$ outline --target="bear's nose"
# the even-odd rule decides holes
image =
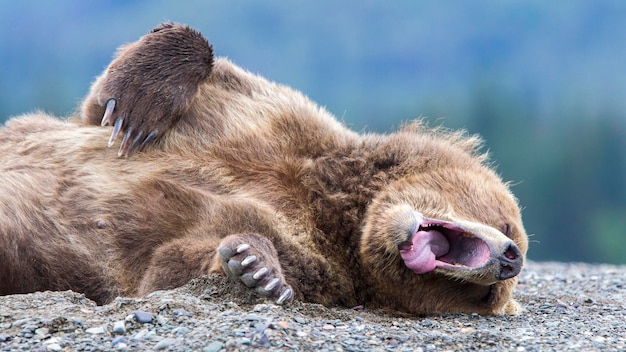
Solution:
[[[497,278],[500,280],[505,280],[514,277],[519,274],[523,265],[523,257],[518,247],[511,241],[509,244],[505,246],[505,249],[503,253],[498,259],[500,263],[500,272]]]

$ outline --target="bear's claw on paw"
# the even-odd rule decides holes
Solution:
[[[109,99],[106,104],[106,106],[104,114],[101,122],[101,126],[106,126],[110,124],[110,120],[112,116],[115,107],[116,101],[115,99]]]
[[[252,277],[254,280],[258,280],[263,277],[267,274],[269,270],[265,267],[260,268],[257,272],[252,275]]]
[[[250,245],[245,243],[243,244],[239,244],[241,245],[237,246],[236,252],[239,253],[241,253],[250,249]]]
[[[280,284],[281,280],[277,278],[273,278],[268,284],[263,287],[262,291],[270,293],[268,292],[270,292]]]
[[[116,99],[112,98],[107,101],[105,111],[102,118],[101,125],[106,126],[110,125],[113,120],[113,127],[114,127],[108,142],[108,147],[111,147],[121,132],[125,131],[123,138],[118,151],[118,157],[125,156],[125,157],[136,150],[142,150],[151,142],[155,140],[158,134],[157,131],[153,131],[147,134],[141,131],[135,132],[131,126],[124,126],[125,119],[122,117],[113,118],[113,113],[117,104]]]
[[[121,129],[123,122],[123,118],[120,118],[116,120],[114,124],[114,128],[112,133],[109,139],[108,143],[108,147],[111,147],[114,143]]]
[[[257,255],[249,253],[251,246],[245,242],[236,246],[234,250],[226,246],[218,248],[218,253],[222,268],[228,277],[236,278],[242,281],[247,287],[255,289],[259,295],[266,297],[276,297],[276,304],[283,304],[292,300],[294,295],[291,287],[285,283],[277,270],[271,268],[264,264],[262,252],[258,252]]]
[[[285,289],[283,292],[279,297],[276,302],[277,304],[282,305],[283,303],[291,301],[293,298],[293,293],[292,289],[288,288],[289,289]]]
[[[247,257],[241,262],[241,266],[244,267],[245,267],[253,263],[257,260],[257,257],[253,255]]]

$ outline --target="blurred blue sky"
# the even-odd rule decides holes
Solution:
[[[545,259],[626,262],[626,187],[626,44],[626,1],[553,0],[549,1],[484,0],[470,1],[285,1],[110,1],[94,2],[59,0],[2,2],[0,18],[0,119],[38,109],[62,116],[70,114],[87,92],[91,82],[109,63],[117,46],[135,40],[163,21],[186,23],[199,30],[213,43],[217,55],[229,57],[240,66],[302,91],[356,130],[388,131],[404,120],[425,116],[437,123],[482,134],[504,178],[515,182],[514,190],[525,208],[524,215],[529,234],[534,234],[530,258]]]
[[[281,1],[252,1],[248,2],[210,1],[171,2],[167,1],[120,1],[90,2],[61,0],[46,1],[4,2],[0,14],[0,97],[4,112],[12,115],[38,107],[65,115],[86,92],[90,82],[109,61],[117,45],[134,40],[162,21],[183,22],[199,29],[214,43],[217,54],[230,57],[241,66],[302,90],[340,116],[344,116],[358,128],[363,126],[358,116],[362,113],[380,112],[382,121],[373,128],[386,129],[390,127],[385,119],[411,118],[421,114],[463,122],[477,85],[496,86],[533,106],[534,113],[545,119],[566,119],[571,109],[592,118],[607,107],[626,111],[626,44],[626,2],[622,1],[328,1],[303,2]]]

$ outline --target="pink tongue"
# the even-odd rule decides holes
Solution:
[[[449,243],[445,236],[438,231],[431,230],[427,231],[419,231],[412,237],[412,246],[408,249],[404,249],[400,251],[402,257],[406,266],[417,274],[421,274],[429,272],[435,269],[436,265],[436,258],[446,254],[449,250]]]

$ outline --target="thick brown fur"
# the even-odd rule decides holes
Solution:
[[[511,296],[517,279],[494,280],[489,271],[469,274],[439,270],[418,275],[405,266],[397,248],[406,237],[405,211],[413,210],[430,217],[466,225],[497,245],[512,240],[525,256],[527,241],[516,200],[479,151],[480,139],[427,127],[417,121],[392,134],[356,134],[300,93],[244,71],[223,58],[213,59],[211,46],[197,32],[180,25],[166,24],[126,47],[95,82],[76,119],[62,121],[38,112],[11,119],[0,132],[0,294],[69,289],[81,292],[101,304],[119,295],[142,296],[155,290],[172,288],[214,271],[237,277],[263,294],[286,301],[293,298],[317,303],[389,308],[415,314],[462,312],[488,314],[514,313],[517,307]],[[124,158],[106,144],[114,128],[99,126],[109,98],[117,101],[109,124],[123,117],[123,131],[134,131],[130,139],[156,131],[158,135],[141,146],[127,147]],[[263,278],[250,282],[250,277],[264,267],[269,271]]]

